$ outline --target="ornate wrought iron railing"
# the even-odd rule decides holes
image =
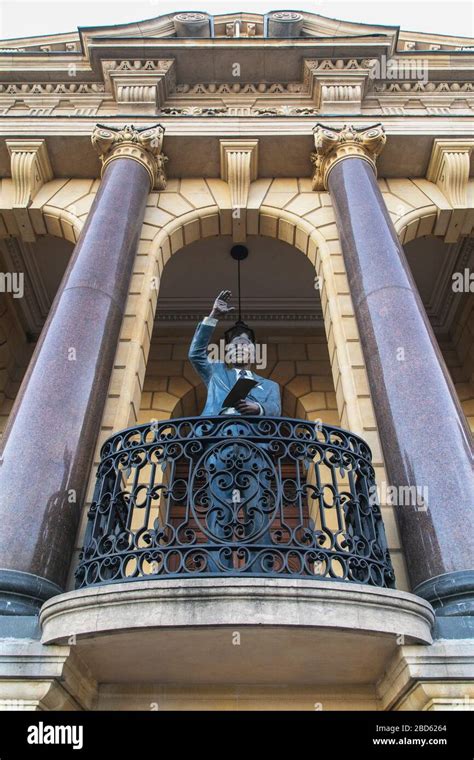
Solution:
[[[89,510],[87,530],[76,573],[76,588],[97,584],[156,577],[235,576],[284,576],[340,580],[393,588],[394,576],[377,499],[370,449],[361,438],[340,428],[287,418],[221,416],[184,418],[139,425],[114,434],[102,447],[93,502]]]

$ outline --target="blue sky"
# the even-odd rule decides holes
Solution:
[[[285,2],[250,0],[204,0],[200,3],[193,0],[179,3],[175,0],[153,0],[126,2],[110,0],[0,0],[0,39],[73,31],[79,26],[92,26],[132,22],[182,10],[205,10],[212,14],[225,13],[241,10],[263,13],[270,10],[285,9],[305,10],[340,19],[399,26],[403,29],[474,37],[474,2],[432,2],[428,0],[381,0],[366,2],[355,0],[324,2]]]

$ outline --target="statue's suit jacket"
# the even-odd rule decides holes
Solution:
[[[214,325],[201,322],[197,325],[189,350],[188,357],[194,368],[203,380],[207,387],[207,400],[201,415],[206,416],[219,415],[224,400],[236,381],[236,374],[233,368],[228,368],[224,362],[212,361],[208,358],[207,349],[211,335],[215,328]],[[246,398],[257,402],[262,406],[264,416],[281,416],[281,410],[280,389],[277,383],[262,377],[252,372],[254,379],[259,380],[259,385],[254,387]]]

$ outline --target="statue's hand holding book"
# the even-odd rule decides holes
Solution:
[[[227,395],[222,404],[223,408],[235,407],[238,402],[244,400],[252,389],[260,383],[258,381],[251,378],[245,378],[243,377],[238,379]]]

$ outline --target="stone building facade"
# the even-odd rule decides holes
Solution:
[[[408,710],[473,709],[474,612],[472,431],[474,427],[474,179],[474,40],[339,21],[307,13],[271,12],[265,15],[180,13],[120,26],[82,28],[67,34],[0,41],[0,263],[0,429],[3,434],[0,485],[2,532],[0,539],[0,704],[7,710],[195,709]],[[250,255],[241,263],[243,316],[255,328],[266,357],[259,372],[281,384],[283,417],[303,421],[304,441],[314,434],[315,458],[325,449],[333,500],[323,494],[313,525],[326,565],[311,578],[291,562],[301,555],[301,542],[281,573],[273,546],[271,570],[245,573],[235,560],[233,573],[208,574],[194,557],[191,571],[181,542],[166,566],[162,549],[144,559],[145,542],[158,541],[150,520],[138,538],[139,482],[153,501],[168,475],[146,474],[142,456],[150,439],[106,440],[125,428],[183,441],[172,420],[199,416],[206,390],[187,359],[195,323],[208,313],[218,290],[236,288],[236,265],[229,253],[234,245],[246,245]],[[360,439],[369,446],[381,517],[370,541],[383,554],[382,523],[390,564],[373,559],[373,576],[362,552],[352,565],[343,558],[349,544],[357,555],[358,526],[350,529],[342,481],[364,516],[351,468],[363,459]],[[94,489],[100,461],[127,445],[134,450],[120,478],[138,477],[121,504]],[[116,543],[117,519],[124,519],[137,551],[116,571],[125,553]],[[100,561],[83,551],[93,535],[103,549]],[[299,437],[269,421],[272,439]],[[319,487],[317,466],[306,490]],[[154,505],[155,531],[164,513]]]

